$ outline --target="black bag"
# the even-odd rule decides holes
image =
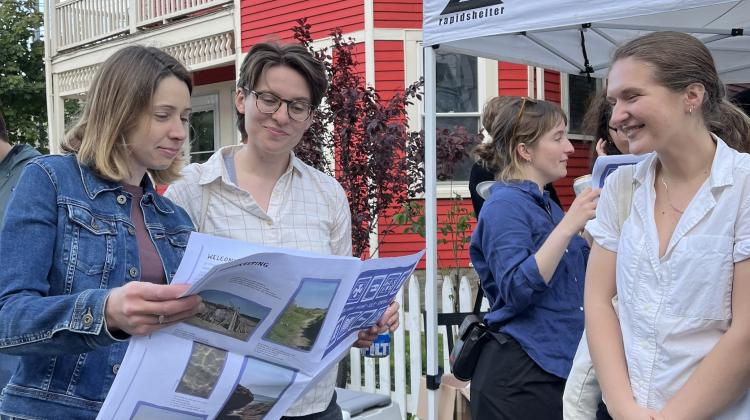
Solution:
[[[483,295],[483,291],[480,286],[472,313],[464,318],[459,329],[459,337],[451,352],[449,359],[453,375],[459,380],[468,381],[472,379],[483,346],[490,335],[488,327],[483,324],[482,320],[479,316],[479,311]]]

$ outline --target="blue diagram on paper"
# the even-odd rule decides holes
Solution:
[[[603,167],[601,175],[597,181],[597,188],[604,188],[605,179],[619,167],[625,165],[632,165],[632,162],[623,162],[621,163],[616,163],[608,164]]]
[[[388,306],[398,292],[401,286],[413,269],[412,266],[368,271],[362,272],[356,280],[335,328],[334,333],[325,351],[325,355],[352,333],[375,325],[382,316]]]

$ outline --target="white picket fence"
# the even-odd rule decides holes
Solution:
[[[416,276],[412,275],[408,282],[408,291],[407,302],[404,302],[404,293],[403,288],[396,297],[401,306],[400,317],[400,327],[392,335],[391,352],[393,356],[393,378],[391,374],[391,362],[389,358],[375,359],[361,357],[359,349],[352,349],[350,355],[350,381],[346,388],[388,395],[397,402],[401,410],[402,419],[406,419],[406,413],[416,414],[419,401],[420,378],[425,374],[422,369],[422,336],[424,332],[424,322],[421,303],[424,299],[424,291]],[[465,275],[460,279],[457,292],[452,278],[446,275],[443,279],[439,313],[453,313],[456,299],[458,299],[458,312],[470,312],[473,308],[476,287]],[[439,337],[438,342],[442,341],[443,353],[441,364],[444,373],[450,373],[448,345],[445,336],[447,327],[441,326],[438,332]],[[486,311],[489,305],[485,297],[481,310]],[[364,378],[362,374],[362,362],[364,361]],[[407,356],[407,330],[409,351]],[[411,385],[407,393],[407,383]]]

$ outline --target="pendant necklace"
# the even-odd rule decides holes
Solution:
[[[668,188],[667,184],[663,175],[661,177],[661,181],[665,189],[667,201],[671,208],[676,212],[680,214],[684,214],[684,210],[681,210],[676,207],[672,202]]]

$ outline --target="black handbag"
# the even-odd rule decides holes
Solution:
[[[479,315],[480,308],[483,295],[483,291],[480,285],[472,313],[466,316],[459,327],[459,334],[458,339],[451,352],[449,359],[453,375],[459,380],[468,381],[472,379],[483,346],[491,334],[488,328],[482,321]]]

